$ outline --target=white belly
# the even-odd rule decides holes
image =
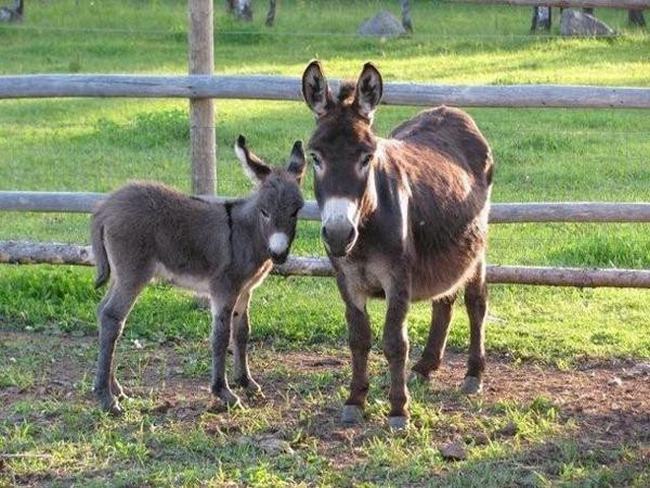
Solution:
[[[158,263],[156,269],[156,277],[177,286],[194,291],[202,295],[209,295],[210,291],[209,280],[203,277],[197,277],[193,275],[175,273],[170,270],[160,263]]]

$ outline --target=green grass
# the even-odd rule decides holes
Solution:
[[[625,11],[596,11],[622,34],[615,39],[560,39],[556,23],[552,35],[528,35],[530,9],[413,1],[414,36],[394,40],[361,39],[354,35],[358,22],[383,7],[397,13],[397,2],[281,1],[275,28],[265,28],[259,0],[254,23],[245,26],[225,16],[222,3],[216,2],[215,60],[217,73],[260,73],[299,76],[309,58],[321,58],[330,77],[354,77],[367,59],[375,60],[387,81],[407,80],[459,84],[541,83],[650,86],[650,37],[646,30],[627,28]],[[299,460],[267,457],[227,435],[208,436],[203,426],[167,425],[161,429],[150,416],[137,414],[125,426],[86,409],[86,403],[44,396],[43,404],[12,404],[12,409],[52,413],[61,419],[51,434],[36,421],[6,422],[0,427],[0,452],[48,452],[54,457],[12,460],[12,472],[49,474],[69,471],[72,480],[98,484],[109,473],[118,483],[173,484],[174,478],[191,485],[210,478],[214,485],[237,478],[250,485],[309,484],[322,472],[324,484],[376,483],[399,484],[434,474],[439,483],[463,486],[496,472],[493,484],[632,484],[624,469],[630,458],[623,446],[608,466],[575,450],[569,435],[549,455],[559,466],[543,465],[537,475],[521,468],[546,439],[568,435],[555,421],[533,420],[535,445],[482,447],[460,468],[447,468],[431,450],[432,424],[467,421],[462,413],[448,418],[424,413],[413,444],[375,432],[361,448],[368,461],[347,470],[332,469],[333,455],[321,452],[315,439]],[[130,179],[151,178],[189,190],[187,101],[176,100],[98,99],[0,100],[0,190],[110,191]],[[642,110],[469,109],[493,147],[497,165],[493,201],[650,201],[650,117]],[[29,4],[25,23],[15,26],[0,24],[0,74],[59,72],[185,73],[187,69],[185,1],[78,2],[68,1]],[[487,336],[488,355],[572,369],[586,360],[650,359],[650,304],[645,291],[564,289],[541,287],[492,286]],[[650,268],[650,235],[647,224],[492,225],[489,263]],[[60,335],[95,335],[94,311],[102,292],[93,290],[91,270],[60,266],[4,266],[0,266],[0,331],[26,330],[48,342]],[[344,312],[332,279],[271,278],[257,291],[252,304],[253,340],[262,347],[293,353],[303,348],[334,347],[345,350]],[[277,165],[285,161],[294,140],[308,138],[314,123],[306,107],[293,102],[217,101],[218,180],[219,194],[243,194],[251,188],[232,154],[231,144],[240,132],[247,136],[253,149]],[[210,320],[189,295],[164,286],[152,286],[139,299],[125,331],[126,342],[137,338],[148,343],[176,342],[194,359],[181,367],[189,377],[205,373],[209,361],[204,350]],[[87,215],[0,213],[0,238],[88,243]],[[23,361],[7,364],[0,353],[0,393],[8,388],[36,389],[43,378],[33,360],[39,352],[28,348]],[[300,390],[325,405],[339,400],[347,375],[324,374],[300,380]],[[294,253],[302,255],[323,254],[316,223],[301,223]],[[430,318],[429,304],[416,304],[409,315],[409,333],[415,347],[423,344]],[[382,107],[377,114],[376,131],[383,136],[399,122],[417,112],[416,108]],[[467,318],[458,303],[450,338],[452,350],[466,350]],[[376,346],[379,342],[384,304],[373,303],[371,309]],[[270,427],[242,417],[240,428],[252,432]],[[163,445],[161,459],[153,455],[152,443]],[[306,196],[312,197],[311,174],[305,185]],[[376,404],[372,414],[379,417],[386,404]],[[66,478],[54,477],[51,484],[67,484]],[[88,393],[87,378],[78,391]],[[513,408],[524,416],[525,404]]]

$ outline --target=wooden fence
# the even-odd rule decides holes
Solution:
[[[91,97],[186,98],[190,100],[190,119],[192,174],[192,190],[205,198],[221,200],[213,194],[216,186],[214,112],[212,99],[225,98],[299,101],[301,97],[299,79],[279,76],[212,76],[213,64],[212,0],[189,0],[190,42],[190,74],[186,76],[81,75],[48,75],[0,76],[0,99],[55,97]],[[441,104],[470,107],[650,108],[650,88],[537,85],[486,86],[464,86],[406,83],[387,83],[383,102],[387,104],[427,106]],[[489,217],[491,223],[556,222],[650,222],[650,203],[572,203],[506,203],[493,205]],[[605,286],[650,288],[650,270],[556,268],[513,266],[488,266],[487,277],[489,282],[588,287]],[[0,191],[0,210],[12,211],[65,212],[87,213],[105,196],[100,193],[40,192]],[[0,241],[0,263],[39,263],[92,265],[93,259],[89,247],[63,244]],[[326,259],[291,257],[286,264],[275,269],[278,274],[326,276],[332,275],[332,268]],[[598,7],[645,8],[649,2],[637,0],[572,1],[546,1],[542,5]],[[314,202],[308,202],[300,215],[304,219],[319,220],[319,212]],[[539,1],[517,0],[488,0],[481,3],[500,3],[536,5]]]
[[[464,3],[487,4],[493,4],[515,6],[540,6],[566,8],[611,8],[631,10],[641,10],[650,8],[650,0],[453,0],[449,3]]]

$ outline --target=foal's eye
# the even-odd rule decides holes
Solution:
[[[260,212],[263,218],[267,220],[270,218],[270,214],[265,210],[264,209],[260,209]]]
[[[313,153],[309,156],[311,156],[311,159],[314,166],[315,167],[320,169],[322,165],[321,161],[317,155]]]
[[[362,159],[361,163],[361,167],[364,168],[368,166],[372,160],[373,156],[372,154],[368,154]]]

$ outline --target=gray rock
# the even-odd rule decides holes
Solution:
[[[399,20],[394,15],[384,9],[373,17],[364,21],[358,28],[358,35],[363,36],[388,37],[398,37],[406,34],[406,31]]]
[[[615,31],[603,22],[597,19],[592,15],[573,9],[565,9],[562,14],[560,25],[560,33],[564,36],[611,36],[615,34]]]
[[[439,450],[443,459],[447,461],[459,461],[467,459],[467,452],[464,444],[460,440],[456,440],[447,443],[439,447]]]

